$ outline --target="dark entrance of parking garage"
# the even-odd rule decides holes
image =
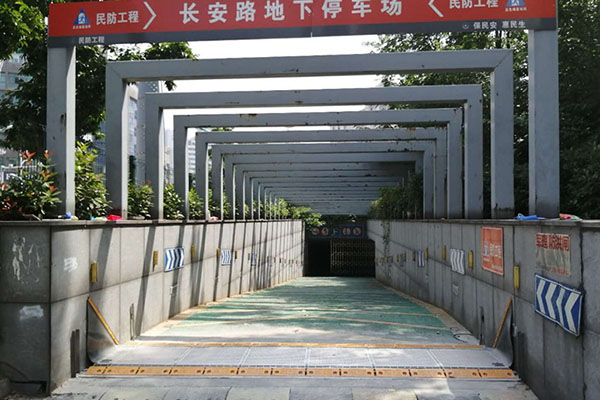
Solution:
[[[374,242],[364,236],[364,224],[343,224],[341,225],[327,225],[313,228],[308,230],[306,244],[306,276],[368,277],[375,277],[375,247]]]

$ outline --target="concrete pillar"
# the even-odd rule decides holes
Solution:
[[[163,219],[164,181],[164,116],[161,108],[155,106],[152,102],[156,97],[147,96],[146,121],[146,178],[149,181],[154,193],[152,206],[150,212],[152,219]]]
[[[183,126],[176,126],[174,128],[174,151],[176,155],[174,158],[174,187],[176,192],[184,201],[184,217],[189,219],[189,177],[188,164],[187,139],[187,129]]]
[[[483,138],[482,101],[481,92],[478,92],[478,100],[465,104],[465,114],[464,112],[466,137],[465,144],[465,166],[464,171],[465,175],[464,184],[465,218],[470,219],[478,219],[483,217],[483,156],[482,152],[483,146]]]
[[[556,30],[538,31],[528,31],[529,103],[529,213],[544,217],[558,217],[560,201],[560,154],[559,131],[559,98],[558,65],[558,34]]]
[[[106,84],[105,88],[106,106],[106,183],[114,213],[127,219],[127,200],[128,192],[127,188],[128,178],[127,150],[128,144],[128,105],[127,84],[113,68],[106,66]],[[145,159],[148,161],[148,154]]]
[[[209,161],[208,154],[208,146],[197,138],[196,141],[196,169],[195,178],[196,190],[199,196],[204,199],[204,215],[207,220],[209,217],[209,198],[208,194],[209,184],[208,173],[209,169],[208,162]]]
[[[229,162],[226,166],[224,173],[225,173],[224,179],[225,185],[225,192],[231,197],[227,199],[231,207],[232,211],[232,219],[236,221],[236,211],[235,213],[236,205],[236,196],[234,175],[235,173],[235,166],[230,163]]]
[[[491,215],[493,219],[514,218],[514,116],[513,93],[513,58],[512,53],[508,53],[504,59],[494,70],[491,75],[491,113],[494,117],[491,121]]]
[[[58,206],[58,214],[64,214],[68,211],[75,214],[75,142],[76,82],[76,50],[74,46],[64,48],[49,48],[47,60],[47,95],[46,148],[50,151],[54,151],[52,162],[57,173],[56,184],[60,189],[59,197],[61,202]]]

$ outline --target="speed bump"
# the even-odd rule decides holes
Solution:
[[[237,371],[239,369],[236,367],[206,367],[204,374],[206,376],[230,376],[237,375]]]
[[[482,378],[501,379],[512,379],[516,378],[516,374],[512,370],[508,369],[479,369],[480,375],[481,373]]]
[[[410,373],[412,377],[423,378],[445,378],[446,376],[447,375],[443,372],[445,371],[441,369],[432,368],[434,369],[410,369]]]
[[[409,369],[396,369],[398,368],[390,369],[386,368],[384,369],[376,369],[375,372],[377,377],[388,377],[392,378],[405,377],[410,377],[410,374]]]
[[[200,367],[194,366],[184,366],[180,367],[174,367],[171,371],[171,375],[176,376],[194,376],[203,375],[205,370],[205,367],[201,366]]]
[[[307,371],[307,376],[333,377],[339,377],[340,375],[340,370],[336,368],[308,368]]]
[[[445,369],[446,374],[448,378],[464,378],[462,379],[468,378],[477,379],[481,378],[481,376],[478,370],[476,369]]]
[[[108,366],[104,373],[104,375],[134,375],[138,372],[139,366]]]
[[[238,375],[253,376],[267,376],[271,375],[271,368],[249,367],[240,367],[238,371]]]
[[[272,373],[273,376],[305,376],[306,372],[304,368],[273,368]]]
[[[345,377],[373,377],[374,375],[374,369],[362,368],[342,368],[344,369],[340,369],[340,376]]]

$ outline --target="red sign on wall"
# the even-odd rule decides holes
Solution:
[[[496,228],[482,227],[482,247],[481,251],[482,257],[482,268],[499,275],[504,275],[503,254],[503,228]]]
[[[49,45],[54,47],[74,45],[232,39],[315,36],[413,32],[478,31],[521,29],[556,29],[556,0],[421,0],[417,1],[397,0],[141,0],[122,0],[118,1],[55,3],[50,5],[49,28]]]

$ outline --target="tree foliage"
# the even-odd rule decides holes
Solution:
[[[562,0],[559,4],[560,125],[561,139],[561,210],[586,217],[599,216],[600,204],[594,200],[600,195],[600,115],[597,111],[600,107],[600,3],[596,0]],[[515,206],[517,212],[528,213],[528,88],[527,65],[527,36],[524,31],[506,32],[390,35],[380,36],[374,47],[380,52],[423,51],[465,49],[480,49],[511,48],[514,54],[515,122],[514,146],[515,150]],[[382,77],[382,82],[385,86],[400,85],[429,85],[479,83],[484,87],[484,116],[489,115],[489,76],[482,73],[466,74],[430,74]],[[490,191],[489,148],[490,122],[487,116],[484,120],[484,193],[485,215],[490,216]]]
[[[5,59],[18,49],[22,51],[25,58],[25,63],[20,71],[22,75],[30,76],[31,80],[20,82],[19,87],[0,101],[0,126],[7,127],[0,145],[17,150],[28,149],[38,152],[45,148],[46,100],[47,29],[43,18],[48,16],[48,0],[0,0],[0,59]],[[77,48],[76,121],[76,134],[78,141],[86,135],[97,135],[100,131],[100,123],[104,118],[105,91],[104,93],[106,62],[116,60],[139,60],[185,58],[193,58],[193,54],[187,43],[164,43],[154,44],[143,50],[136,46],[124,48],[113,46],[82,46]],[[174,82],[166,82],[169,89],[174,87]]]
[[[369,214],[370,217],[378,219],[391,219],[420,218],[422,214],[423,195],[422,194],[422,176],[411,173],[408,178],[404,186],[386,187],[380,189],[381,194],[380,198],[373,202]]]

